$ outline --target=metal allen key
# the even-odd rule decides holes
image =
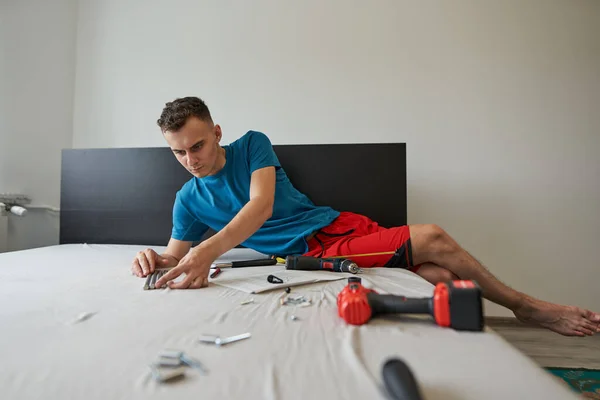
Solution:
[[[185,377],[185,372],[188,367],[194,368],[205,375],[209,372],[200,361],[187,355],[183,351],[173,350],[165,350],[159,354],[159,359],[155,362],[149,365],[151,376],[158,382],[163,383]]]
[[[143,290],[148,290],[150,287],[150,282],[152,277],[152,273],[151,275],[148,275],[143,288],[145,289]]]
[[[216,345],[218,347],[238,341],[252,337],[250,333],[243,333],[243,334],[232,336],[225,338],[220,338],[219,336],[211,335],[204,335],[197,339],[201,342],[212,344]]]
[[[155,285],[158,279],[159,279],[169,270],[165,269],[161,269],[159,270],[155,270],[152,274],[148,275],[143,288],[145,290],[152,290],[157,289]]]
[[[180,361],[185,364],[192,368],[199,370],[202,374],[206,375],[208,372],[206,368],[196,359],[190,357],[184,354],[180,357]]]
[[[182,366],[173,368],[161,368],[154,365],[149,365],[150,369],[151,375],[156,381],[163,383],[180,378],[185,377],[186,366]]]
[[[179,351],[172,351],[166,350],[161,353],[159,360],[156,365],[160,367],[178,367],[184,365],[194,368],[198,370],[203,374],[207,374],[207,370],[200,361],[187,355],[183,352]]]
[[[150,283],[149,289],[155,289],[155,285],[157,278],[157,276],[161,273],[157,271],[156,271],[151,275],[152,277]]]

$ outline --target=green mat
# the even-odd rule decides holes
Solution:
[[[600,399],[600,370],[580,369],[552,368],[545,368],[551,373],[559,377],[565,381],[576,391],[585,395],[585,397],[595,399]]]

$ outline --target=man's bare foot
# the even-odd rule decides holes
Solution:
[[[564,306],[546,302],[531,298],[526,298],[522,306],[513,311],[515,315],[520,321],[539,325],[566,336],[591,336],[600,331],[600,314],[587,310],[572,306]]]

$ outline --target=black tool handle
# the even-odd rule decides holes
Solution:
[[[396,358],[393,358],[386,361],[382,369],[383,380],[385,387],[392,399],[397,400],[422,400],[422,398],[418,384],[412,372],[406,363],[401,360]]]
[[[277,260],[274,258],[271,258],[267,259],[261,259],[242,261],[235,261],[231,263],[231,268],[242,267],[265,266],[273,265],[277,264]]]
[[[305,256],[288,256],[286,259],[286,269],[291,270],[322,270],[321,259],[313,257]]]
[[[407,313],[425,314],[431,314],[431,298],[407,298],[403,296],[378,294],[374,293],[368,293],[367,298],[372,310],[373,314]]]

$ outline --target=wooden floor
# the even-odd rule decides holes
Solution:
[[[581,338],[575,337],[565,337],[548,330],[524,325],[515,319],[490,317],[486,319],[486,324],[515,347],[538,363],[542,367],[584,368],[593,369],[600,369],[600,334],[590,337]]]

